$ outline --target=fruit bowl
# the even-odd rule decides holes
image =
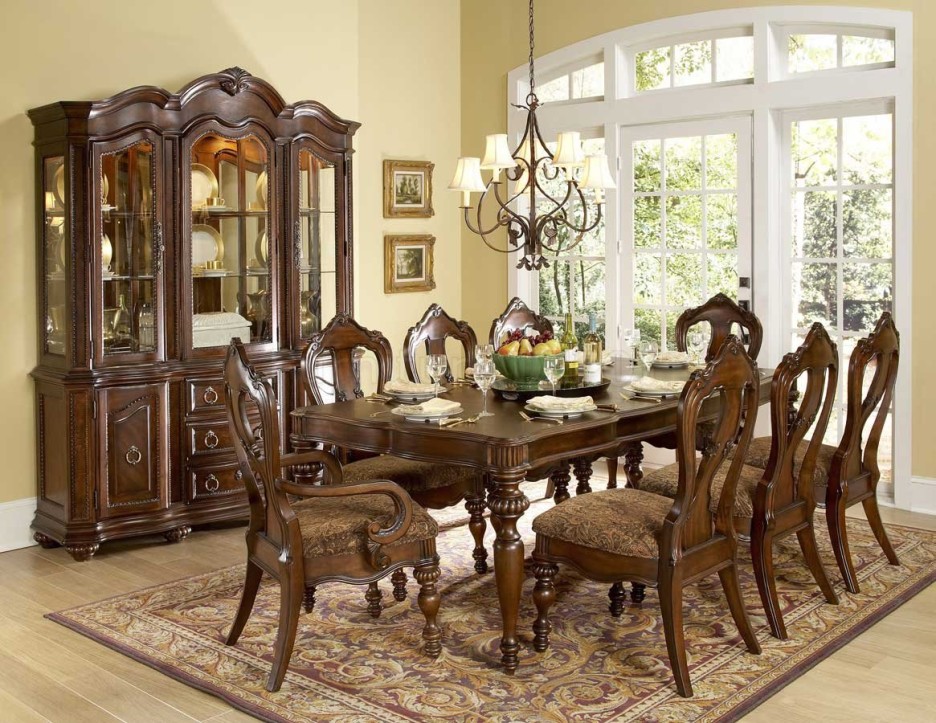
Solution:
[[[538,356],[526,355],[507,355],[495,354],[493,358],[496,369],[507,378],[519,382],[537,381],[546,379],[543,369],[543,360],[563,355],[542,355]]]

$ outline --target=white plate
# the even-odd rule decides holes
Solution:
[[[255,188],[257,201],[261,205],[261,209],[257,210],[265,210],[267,206],[268,178],[267,172],[265,171],[260,174],[257,180]]]
[[[258,236],[255,243],[255,258],[264,268],[268,262],[268,247],[267,234],[264,229]]]
[[[435,394],[434,392],[392,392],[385,389],[382,393],[393,398],[394,400],[404,402],[420,402],[434,398]]]
[[[204,207],[208,198],[217,196],[218,192],[218,181],[215,175],[210,168],[201,164],[193,163],[191,167],[191,199],[193,208]]]
[[[667,369],[680,369],[685,368],[689,366],[689,361],[679,362],[662,362],[654,361],[650,367],[656,368]]]
[[[676,391],[665,390],[655,391],[647,391],[635,389],[629,385],[624,387],[624,391],[637,396],[650,397],[654,398],[677,397],[681,395],[682,390]]]
[[[195,276],[208,277],[224,277],[228,275],[228,271],[224,269],[203,269],[201,270],[196,270],[194,273]]]
[[[556,418],[560,419],[569,418],[576,418],[581,416],[587,411],[593,411],[598,408],[594,405],[589,408],[583,408],[571,410],[544,410],[533,407],[527,404],[524,408],[527,412],[549,418]]]
[[[463,407],[459,407],[443,413],[436,412],[432,413],[417,413],[409,411],[401,407],[395,408],[391,410],[391,414],[404,417],[405,419],[413,421],[433,421],[442,420],[454,416],[463,412]]]
[[[224,249],[223,240],[219,232],[211,226],[201,224],[197,224],[192,226],[192,267],[203,265],[210,261],[223,261]]]

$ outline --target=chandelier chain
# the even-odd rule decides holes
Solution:
[[[530,0],[529,5],[529,79],[530,95],[534,94],[534,7],[534,0]]]

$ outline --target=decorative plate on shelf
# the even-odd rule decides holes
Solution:
[[[267,234],[265,230],[262,230],[258,236],[255,245],[255,257],[262,267],[266,267],[268,263],[268,247]]]
[[[191,167],[191,192],[192,208],[205,207],[208,198],[217,196],[219,188],[217,178],[210,168],[201,164],[193,163]]]
[[[221,235],[217,230],[210,226],[202,224],[197,224],[192,226],[192,267],[202,266],[211,261],[222,261],[224,254],[224,243]]]
[[[58,166],[54,174],[53,181],[53,189],[56,199],[60,205],[64,207],[65,203],[65,177],[64,173],[65,169],[64,164]]]
[[[256,195],[257,201],[260,205],[262,211],[267,208],[268,184],[268,176],[266,170],[259,175],[256,184]]]

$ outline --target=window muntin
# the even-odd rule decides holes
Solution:
[[[578,100],[601,99],[604,95],[604,61],[599,62],[590,62],[586,65],[568,70],[564,70],[557,77],[545,76],[550,79],[537,85],[534,89],[541,104]],[[525,95],[525,91],[521,85],[521,95]]]
[[[886,28],[836,27],[822,28],[818,26],[793,26],[785,29],[786,38],[787,72],[793,74],[820,72],[844,68],[887,67],[894,63],[896,50],[894,32]]]
[[[727,82],[750,81],[753,77],[753,38],[748,28],[734,31],[724,31],[693,39],[676,41],[637,51],[633,57],[634,87],[637,93],[653,90]]]

